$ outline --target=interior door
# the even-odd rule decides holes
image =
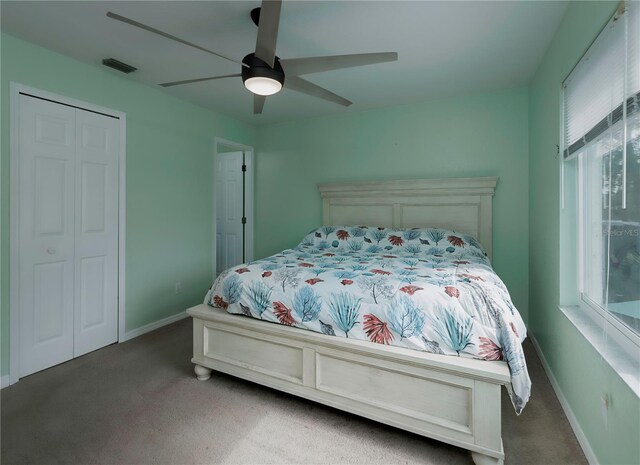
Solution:
[[[20,375],[24,376],[64,361],[73,357],[74,277],[74,190],[76,134],[75,109],[22,95],[20,101],[19,148],[20,152],[19,173],[19,198],[20,206],[19,219],[20,275],[19,284],[20,320]]]
[[[19,176],[19,292],[20,376],[25,376],[117,341],[118,331],[118,188],[120,138],[119,119],[20,94],[18,156]]]
[[[243,215],[243,152],[238,152],[218,153],[216,163],[216,269],[218,273],[243,262],[243,250],[244,244],[242,219]]]
[[[75,240],[74,353],[76,357],[117,341],[118,335],[117,281],[118,277],[118,191],[119,133],[119,120],[114,118],[82,110],[76,110]]]

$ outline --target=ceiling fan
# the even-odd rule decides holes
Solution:
[[[162,87],[168,87],[212,80],[234,77],[241,77],[246,88],[254,94],[254,114],[261,114],[267,96],[279,92],[283,87],[345,106],[350,106],[352,102],[328,90],[301,78],[300,75],[386,62],[397,61],[397,52],[370,53],[287,59],[281,59],[275,55],[282,0],[263,0],[260,8],[256,8],[251,11],[251,18],[258,28],[255,52],[245,56],[241,62],[126,17],[110,12],[106,13],[108,17],[145,30],[241,65],[241,73],[161,83]]]

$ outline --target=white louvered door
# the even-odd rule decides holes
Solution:
[[[19,148],[19,252],[20,376],[25,376],[111,343],[117,341],[118,213],[118,196],[119,123],[117,119],[20,94]]]

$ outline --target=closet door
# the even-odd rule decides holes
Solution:
[[[74,192],[76,136],[75,109],[22,95],[20,97],[19,147],[20,152],[19,169],[19,232],[20,264],[19,294],[20,310],[20,375],[24,376],[67,360],[73,357],[74,279]]]
[[[19,148],[19,284],[20,376],[25,376],[118,341],[118,185],[119,179],[120,129],[119,119],[20,94]]]
[[[79,356],[117,341],[118,335],[117,282],[118,276],[118,166],[120,145],[119,120],[83,110],[76,110],[76,117],[75,234],[75,304],[74,327],[75,331],[74,356]]]

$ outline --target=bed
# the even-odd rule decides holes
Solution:
[[[501,437],[500,387],[518,387],[510,393],[518,414],[528,399],[529,382],[524,361],[507,355],[506,341],[517,342],[510,352],[521,354],[517,349],[527,330],[510,302],[507,291],[488,265],[492,250],[492,199],[498,178],[465,178],[329,184],[318,185],[323,202],[323,227],[311,232],[297,248],[223,272],[202,304],[187,310],[193,318],[193,361],[197,378],[206,381],[214,369],[470,450],[475,464],[503,463],[504,454]],[[507,315],[497,325],[504,339],[482,324],[482,315],[467,315],[465,307],[457,301],[468,295],[478,295],[479,286],[490,286],[505,305],[494,313]],[[426,326],[423,317],[412,319],[412,303],[418,298],[436,299],[436,310],[450,301],[459,311],[459,318],[449,321],[449,314],[435,312]],[[325,301],[331,318],[320,312],[320,301]],[[446,286],[446,281],[455,273],[457,285]],[[404,309],[401,318],[394,316],[394,309]],[[473,325],[475,340],[469,337]]]

